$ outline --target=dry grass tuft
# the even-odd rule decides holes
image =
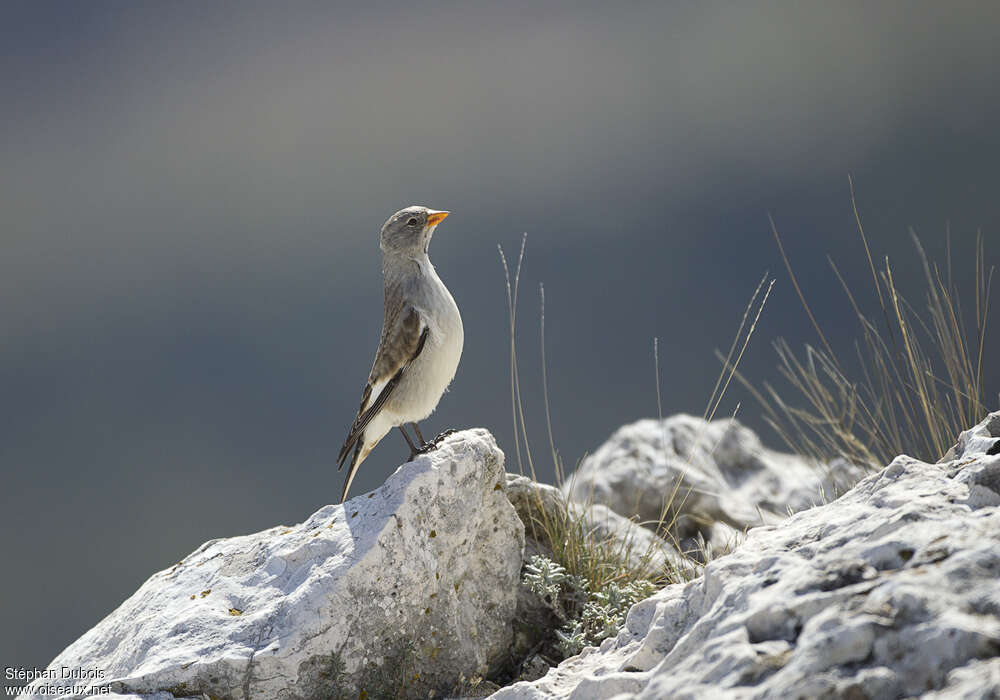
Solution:
[[[952,274],[950,235],[944,269],[928,258],[915,233],[910,232],[922,265],[925,288],[925,309],[921,312],[908,302],[898,287],[888,256],[877,269],[856,204],[853,183],[849,181],[851,204],[871,274],[878,319],[865,313],[832,259],[828,259],[855,314],[862,333],[855,343],[860,377],[850,377],[824,335],[801,290],[774,223],[771,228],[796,291],[823,345],[823,350],[809,346],[799,355],[781,338],[775,342],[780,372],[790,385],[795,402],[767,382],[760,391],[743,377],[737,377],[760,402],[769,423],[793,450],[827,464],[836,457],[877,470],[902,453],[933,463],[952,446],[959,432],[980,421],[992,406],[1000,405],[1000,394],[988,393],[984,381],[986,333],[993,267],[987,269],[982,234],[977,235],[974,268],[974,331],[970,333]]]

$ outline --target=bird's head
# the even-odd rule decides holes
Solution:
[[[396,212],[383,225],[380,236],[380,246],[383,253],[412,257],[426,253],[435,228],[450,212],[440,211],[421,206],[411,206]]]

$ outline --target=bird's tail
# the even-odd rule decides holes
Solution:
[[[354,462],[357,458],[357,446],[361,445],[364,441],[364,429],[356,433],[353,429],[340,449],[337,457],[338,467],[338,471],[342,470],[346,460],[354,447],[354,456],[352,459],[352,468]]]
[[[341,503],[345,502],[352,482],[362,461],[367,455],[370,450],[362,450],[364,443],[363,434],[361,438],[355,441],[354,448],[343,489],[341,499]],[[342,468],[346,457],[346,453],[342,448],[342,455],[338,469]],[[344,447],[349,450],[349,445]]]

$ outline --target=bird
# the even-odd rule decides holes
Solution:
[[[445,431],[429,442],[425,442],[417,423],[433,412],[455,375],[463,350],[464,330],[458,306],[429,259],[428,248],[435,229],[451,212],[410,205],[393,214],[382,227],[380,234],[384,288],[384,318],[380,341],[355,420],[338,455],[338,471],[349,464],[341,498],[345,502],[352,482],[362,461],[392,428],[398,427],[410,448],[410,461],[418,454],[432,450],[450,431]],[[417,440],[415,444],[403,427],[410,422]]]

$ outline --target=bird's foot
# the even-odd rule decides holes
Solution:
[[[449,429],[440,433],[434,438],[431,441],[425,442],[415,454],[417,455],[421,454],[425,454],[436,449],[443,440],[450,435],[457,431],[453,429]]]

